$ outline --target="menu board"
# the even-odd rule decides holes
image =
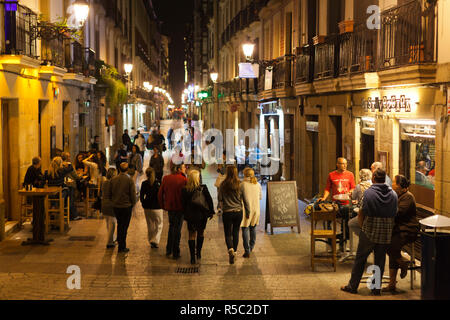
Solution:
[[[269,182],[267,187],[266,224],[266,231],[270,222],[271,232],[273,235],[273,228],[282,227],[292,227],[297,226],[298,232],[300,234],[300,224],[296,181],[285,181],[281,182]]]

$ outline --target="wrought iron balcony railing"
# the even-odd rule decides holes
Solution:
[[[377,54],[377,39],[378,37],[377,30],[369,30],[364,22],[364,24],[355,24],[353,32],[341,34],[339,37],[339,75],[343,75],[364,72],[371,72],[375,71]]]
[[[381,12],[380,49],[379,68],[384,69],[411,64],[418,64],[436,61],[435,46],[436,20],[435,10],[436,6],[436,1],[425,1],[415,0],[403,5]]]
[[[307,45],[301,48],[300,52],[298,52],[295,58],[295,82],[296,84],[312,82],[314,77],[314,46]]]
[[[273,88],[279,89],[280,88],[286,88],[292,86],[292,69],[294,57],[293,55],[286,55],[277,59],[276,59],[274,64],[273,71]]]
[[[65,53],[65,47],[70,40],[66,37],[59,37],[52,39],[41,39],[41,55],[40,59],[44,62],[42,63],[63,68],[66,66]]]
[[[4,33],[5,45],[3,54],[25,55],[36,59],[39,55],[37,51],[37,41],[33,34],[32,30],[38,24],[37,14],[28,8],[16,3],[8,3],[2,2],[5,16],[4,25]]]
[[[337,50],[338,46],[338,37],[334,36],[328,36],[324,43],[315,44],[315,51],[314,74],[314,79],[317,80],[329,78],[337,76],[338,64],[339,62],[338,57],[339,51]]]

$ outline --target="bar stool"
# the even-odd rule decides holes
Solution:
[[[100,189],[98,186],[94,185],[88,185],[85,200],[85,208],[86,218],[90,217],[91,215],[92,210],[95,211],[97,219],[100,219],[100,211],[92,208],[92,204],[96,202],[97,198],[97,197],[100,193]]]
[[[57,195],[50,197],[46,197],[45,202],[46,202],[45,206],[46,216],[46,232],[48,232],[48,226],[54,226],[59,228],[60,233],[63,233],[65,229],[65,226],[69,227],[70,221],[70,196],[67,197],[67,207],[64,203],[63,190],[65,190],[61,187]]]
[[[320,212],[314,208],[311,214],[311,265],[313,273],[314,271],[314,265],[316,261],[325,262],[331,262],[336,273],[337,260],[336,237],[336,215],[338,211],[337,205],[329,205],[319,204]],[[315,254],[315,244],[316,240],[321,240],[323,239],[330,239],[332,242],[332,253],[331,257],[317,257]],[[332,228],[331,230],[325,229],[316,229],[316,224],[321,221],[325,224],[327,222],[331,222]]]
[[[33,216],[33,205],[31,201],[29,202],[27,196],[22,196],[21,198],[20,207],[20,211],[21,215],[20,220],[20,224],[22,227],[24,223],[30,221],[31,223]]]

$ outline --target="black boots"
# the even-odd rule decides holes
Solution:
[[[195,246],[195,240],[190,240],[188,241],[189,245],[190,252],[191,258],[191,264],[196,264],[195,249],[196,249]]]
[[[201,237],[197,236],[197,242],[196,251],[196,255],[197,259],[201,260],[201,252],[204,240],[204,237]]]

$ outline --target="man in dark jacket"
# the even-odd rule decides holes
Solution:
[[[175,165],[171,174],[164,177],[158,195],[158,200],[161,208],[168,212],[169,218],[169,229],[166,250],[166,256],[168,257],[173,254],[173,259],[178,259],[180,256],[180,252],[179,243],[180,245],[181,232],[183,221],[183,210],[181,194],[182,188],[186,185],[187,181],[185,175],[186,169],[183,163],[180,165]]]
[[[360,225],[362,228],[359,238],[359,243],[350,281],[347,286],[341,288],[341,290],[352,293],[356,293],[364,271],[368,256],[373,250],[375,258],[375,267],[379,267],[380,273],[375,272],[375,288],[371,288],[374,295],[381,295],[381,282],[384,270],[386,255],[391,240],[395,216],[397,212],[398,202],[398,198],[395,192],[390,187],[385,184],[386,180],[386,172],[378,168],[373,174],[373,185],[365,191],[362,205],[358,216]]]
[[[42,187],[44,183],[44,176],[41,170],[41,159],[38,157],[36,157],[32,159],[32,164],[27,170],[24,180],[23,186],[30,185],[34,186],[32,187],[38,188]]]
[[[132,143],[130,136],[128,134],[128,130],[124,130],[124,133],[122,137],[122,143],[126,146],[128,151],[131,151]]]
[[[119,245],[118,252],[123,253],[129,252],[129,250],[126,246],[127,231],[130,223],[132,213],[132,209],[137,202],[135,185],[132,179],[127,175],[128,167],[128,163],[120,163],[120,174],[112,179],[111,182],[110,193],[106,189],[105,192],[104,197],[112,201],[114,213],[117,220],[117,240]]]

